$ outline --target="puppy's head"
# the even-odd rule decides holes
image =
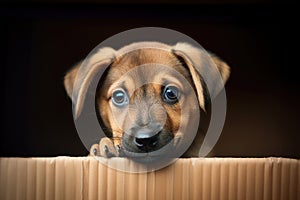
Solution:
[[[76,106],[75,112],[75,116],[79,116],[83,105],[84,99],[90,83],[96,73],[106,65],[110,64],[98,85],[96,100],[96,105],[100,121],[105,127],[107,136],[112,138],[115,145],[119,145],[127,152],[139,153],[141,152],[146,153],[158,150],[172,142],[174,138],[184,138],[189,126],[195,126],[194,117],[197,113],[199,106],[203,111],[207,105],[208,95],[209,91],[211,97],[215,96],[229,76],[229,67],[222,61],[213,55],[209,56],[203,51],[185,43],[179,43],[174,46],[170,46],[159,43],[151,42],[142,42],[129,45],[117,51],[110,48],[102,49],[94,55],[86,65],[84,70],[78,71],[79,65],[69,72],[65,78],[65,86],[69,95],[75,97],[73,100]],[[203,65],[209,65],[211,61],[219,70],[209,70],[210,75],[210,80],[213,84],[206,85],[203,80],[201,73],[208,73]],[[79,82],[74,89],[74,82],[76,75]],[[219,77],[223,78],[221,83],[213,83]],[[187,128],[180,129],[184,131],[178,131],[182,126]]]

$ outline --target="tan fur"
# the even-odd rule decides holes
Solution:
[[[205,101],[201,73],[203,62],[202,58],[206,56],[203,51],[188,44],[184,43],[179,43],[174,46],[169,46],[161,43],[153,42],[141,42],[128,45],[117,51],[108,48],[100,50],[86,64],[84,70],[78,71],[80,64],[71,70],[65,77],[65,87],[69,96],[75,95],[76,99],[76,117],[80,116],[85,93],[86,93],[91,79],[95,73],[106,65],[111,64],[104,80],[99,85],[99,89],[96,102],[101,119],[106,127],[111,131],[111,139],[103,138],[98,145],[91,147],[91,154],[94,154],[106,157],[115,156],[119,156],[119,149],[123,149],[124,130],[130,130],[134,127],[147,127],[147,123],[152,120],[156,122],[164,125],[162,134],[166,136],[175,137],[180,125],[184,125],[188,126],[189,122],[193,120],[192,115],[198,104],[204,111],[205,107]],[[165,82],[174,84],[181,90],[185,92],[178,103],[171,106],[166,104],[161,97],[162,89],[161,85]],[[127,110],[115,108],[110,99],[112,95],[113,91],[121,87],[126,89],[131,94],[129,106]],[[223,85],[229,77],[229,66],[214,55],[210,58],[219,70],[213,73],[219,73],[223,80]],[[203,133],[199,132],[192,146],[185,156],[197,156],[203,137]],[[198,97],[198,103],[192,97],[190,89],[182,83],[184,82],[183,77],[193,86],[197,93]],[[220,84],[210,84],[211,90],[217,93],[221,88]],[[181,117],[182,113],[191,113],[191,116]],[[78,76],[77,86],[74,86],[74,81],[76,76]],[[142,87],[134,88],[145,82],[148,83]],[[175,69],[182,77],[179,76],[170,69]],[[151,68],[145,65],[149,63],[153,65]],[[138,47],[143,47],[143,49],[133,50]],[[160,65],[167,66],[169,67],[160,67]],[[135,66],[143,66],[138,68]]]

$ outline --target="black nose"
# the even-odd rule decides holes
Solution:
[[[140,130],[136,133],[134,140],[135,145],[141,150],[145,152],[148,152],[153,151],[158,144],[159,138],[159,133],[154,132],[151,130],[142,130],[144,129]]]

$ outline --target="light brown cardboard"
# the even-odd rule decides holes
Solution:
[[[300,199],[300,160],[283,158],[201,158],[179,159],[173,164],[163,169],[157,171],[146,173],[129,173],[118,171],[100,163],[92,157],[57,157],[55,158],[0,158],[0,199],[4,200],[8,199],[67,200],[96,199],[147,199],[151,200],[166,199],[223,199],[227,200],[236,199],[280,199],[284,200],[291,199]],[[121,158],[114,158],[106,162],[113,162],[115,165],[127,163],[131,161]]]

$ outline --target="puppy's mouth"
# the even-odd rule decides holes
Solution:
[[[124,133],[122,141],[122,144],[125,151],[128,154],[132,155],[132,153],[150,153],[158,150],[162,148],[171,142],[174,136],[163,129],[158,132],[146,132],[140,131],[140,133],[135,135],[131,135],[126,133]]]

